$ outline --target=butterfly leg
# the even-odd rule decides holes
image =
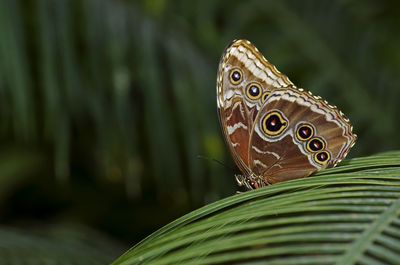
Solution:
[[[249,190],[251,190],[267,186],[267,185],[271,185],[269,183],[265,181],[263,177],[252,174],[252,175],[249,176],[245,175],[235,175],[235,178],[239,186],[244,186]]]
[[[246,186],[246,176],[237,174],[233,175],[235,176],[235,179],[239,187],[240,186]]]

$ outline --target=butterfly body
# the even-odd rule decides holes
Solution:
[[[306,177],[315,172],[324,168],[334,166],[343,159],[356,140],[356,135],[352,133],[352,126],[342,112],[319,97],[296,87],[290,80],[263,57],[256,47],[246,40],[235,40],[227,47],[220,61],[217,83],[217,100],[219,117],[226,141],[236,163],[244,175],[237,178],[238,182],[250,189],[274,183],[292,179]]]

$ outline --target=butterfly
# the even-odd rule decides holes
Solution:
[[[350,149],[355,143],[357,137],[352,131],[353,127],[342,112],[318,96],[295,86],[287,76],[278,71],[274,65],[267,61],[255,46],[246,40],[235,40],[227,46],[220,60],[217,78],[217,96],[218,114],[223,133],[227,144],[236,163],[244,175],[236,175],[236,179],[239,185],[243,185],[248,189],[254,189],[279,182],[306,177],[324,168],[333,167],[345,157]]]

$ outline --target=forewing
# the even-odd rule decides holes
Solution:
[[[220,122],[226,141],[238,167],[247,175],[251,173],[249,166],[249,142],[253,124],[258,112],[269,94],[276,89],[288,87],[294,87],[293,83],[283,74],[278,71],[272,64],[268,62],[258,50],[248,40],[235,40],[225,50],[220,61],[217,80],[217,100]],[[237,73],[241,76],[239,80]]]

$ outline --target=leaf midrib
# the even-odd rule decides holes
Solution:
[[[351,245],[346,252],[338,262],[337,265],[354,264],[361,256],[373,242],[390,223],[395,219],[397,215],[400,211],[400,197],[396,201],[381,214],[379,216]]]

